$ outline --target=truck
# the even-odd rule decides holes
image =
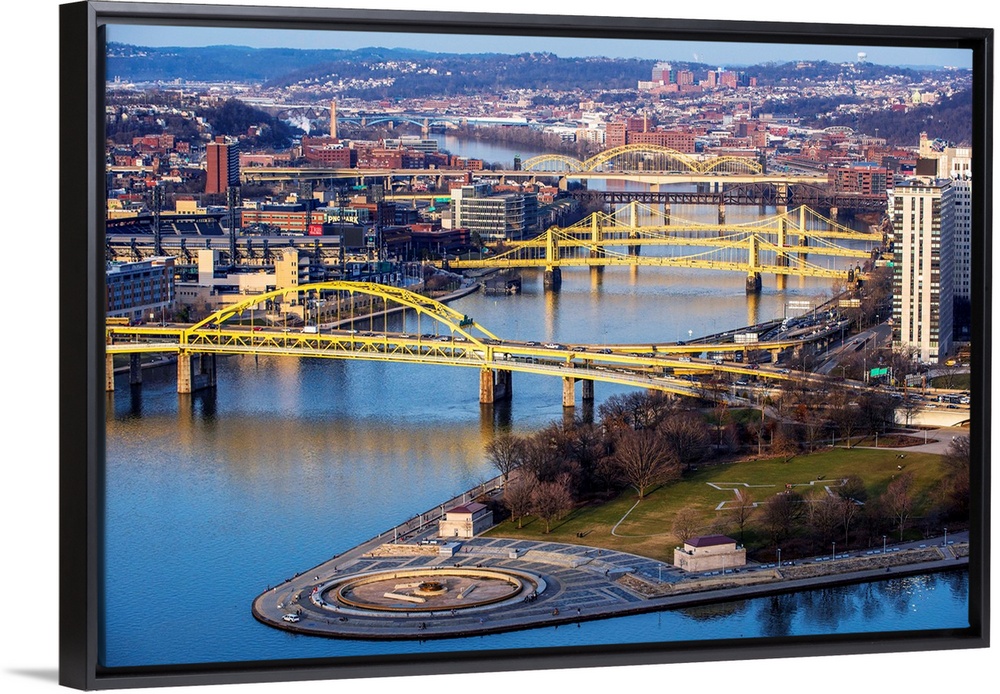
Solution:
[[[317,334],[319,331],[318,326],[314,325],[307,325],[303,327],[302,333],[311,334]]]

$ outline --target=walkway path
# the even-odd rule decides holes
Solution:
[[[475,538],[458,543],[454,554],[438,554],[436,545],[393,546],[391,555],[376,551],[382,543],[372,541],[263,593],[253,602],[253,615],[265,624],[302,633],[344,638],[389,640],[441,638],[526,629],[713,602],[722,602],[841,583],[886,579],[886,566],[892,563],[891,576],[931,572],[967,566],[967,534],[949,535],[947,547],[942,540],[890,546],[884,556],[881,549],[838,554],[836,561],[823,556],[795,562],[796,567],[808,566],[815,575],[791,580],[782,573],[792,562],[779,569],[773,565],[749,565],[737,571],[690,574],[665,563],[626,553],[576,545],[501,538]],[[521,599],[453,611],[400,613],[350,608],[323,591],[320,586],[373,572],[419,569],[431,574],[459,567],[476,567],[523,572],[543,579],[536,599]],[[298,613],[298,621],[292,623],[282,620],[285,614]],[[908,550],[921,561],[906,565]]]

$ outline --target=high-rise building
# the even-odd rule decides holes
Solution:
[[[514,193],[495,195],[490,195],[488,187],[484,183],[459,188],[452,191],[451,210],[451,224],[453,229],[466,228],[471,232],[477,232],[483,240],[489,241],[519,239],[537,226],[538,214],[537,194],[531,193]]]
[[[956,189],[950,179],[926,178],[909,179],[896,185],[892,197],[893,289],[893,346],[914,349],[916,358],[925,363],[939,363],[951,349],[953,328],[954,256]]]
[[[951,179],[954,191],[954,222],[955,226],[954,239],[954,254],[955,296],[967,299],[971,298],[972,277],[972,259],[971,255],[972,235],[972,203],[973,185],[971,168],[972,150],[968,147],[952,147],[940,141],[930,141],[923,131],[920,135],[919,164],[929,164],[937,177]]]
[[[220,136],[206,146],[206,154],[207,176],[205,194],[225,193],[229,187],[239,185],[240,170],[239,165],[239,144],[234,140]]]

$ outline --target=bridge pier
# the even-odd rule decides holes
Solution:
[[[562,404],[564,408],[571,408],[575,406],[575,378],[571,377],[563,377],[563,387]]]
[[[557,291],[561,286],[561,269],[558,267],[552,267],[550,268],[546,268],[543,275],[543,288]]]
[[[106,354],[106,360],[105,358],[106,366],[105,368],[106,372],[106,392],[112,392],[115,390],[114,383],[114,373],[113,354]]]
[[[718,224],[722,225],[725,224],[726,217],[725,204],[724,202],[720,202],[718,206]],[[720,235],[723,233],[720,229]]]
[[[216,355],[212,354],[192,354],[181,352],[177,359],[177,393],[189,393],[206,388],[214,388],[217,384]]]
[[[494,388],[494,377],[492,369],[484,368],[480,372],[479,402],[482,404],[493,404],[495,395]]]
[[[751,272],[746,279],[746,293],[750,294],[753,293],[759,293],[762,289],[762,278],[760,273],[756,272]]]
[[[589,379],[582,379],[582,399],[585,401],[592,401],[595,399],[594,392],[594,381]]]
[[[480,404],[491,404],[497,401],[508,400],[512,398],[512,372],[505,370],[493,370],[488,368],[480,370]]]
[[[141,355],[138,353],[133,353],[129,355],[129,381],[130,385],[142,384]]]

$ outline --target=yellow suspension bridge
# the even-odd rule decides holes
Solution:
[[[146,325],[132,326],[110,318],[106,327],[106,390],[114,391],[114,355],[131,355],[130,381],[141,382],[141,354],[176,354],[178,392],[185,393],[216,385],[215,360],[216,355],[264,355],[376,361],[466,367],[480,370],[480,402],[489,403],[511,396],[510,374],[515,371],[563,378],[563,405],[573,407],[575,381],[583,381],[583,399],[593,399],[593,382],[600,381],[641,387],[692,397],[723,397],[746,404],[727,392],[707,393],[705,385],[690,378],[693,374],[719,372],[780,380],[791,379],[786,370],[761,368],[754,364],[692,358],[702,352],[769,351],[775,356],[783,349],[803,347],[802,338],[748,345],[696,343],[652,345],[647,353],[632,352],[633,347],[607,347],[599,345],[568,345],[503,340],[479,324],[442,303],[407,290],[375,284],[334,281],[306,285],[256,295],[218,311],[195,324]],[[290,295],[323,297],[325,326],[290,327],[257,319],[255,313],[270,300],[286,299]],[[353,329],[355,323],[368,328],[398,310],[410,310],[416,313],[419,334]],[[366,313],[353,312],[362,304]]]
[[[450,269],[499,268],[544,268],[549,274],[563,267],[602,267],[618,265],[691,268],[742,272],[746,274],[748,291],[761,289],[761,273],[778,275],[780,286],[788,275],[845,279],[852,280],[866,262],[879,255],[885,240],[881,233],[859,232],[836,222],[805,206],[747,223],[725,224],[707,224],[671,216],[669,207],[661,208],[633,202],[612,213],[596,212],[569,227],[552,227],[536,237],[522,241],[501,243],[489,256],[447,261]],[[834,261],[826,265],[807,260],[810,255],[852,261],[838,264]],[[656,255],[640,256],[641,247],[665,248]]]

